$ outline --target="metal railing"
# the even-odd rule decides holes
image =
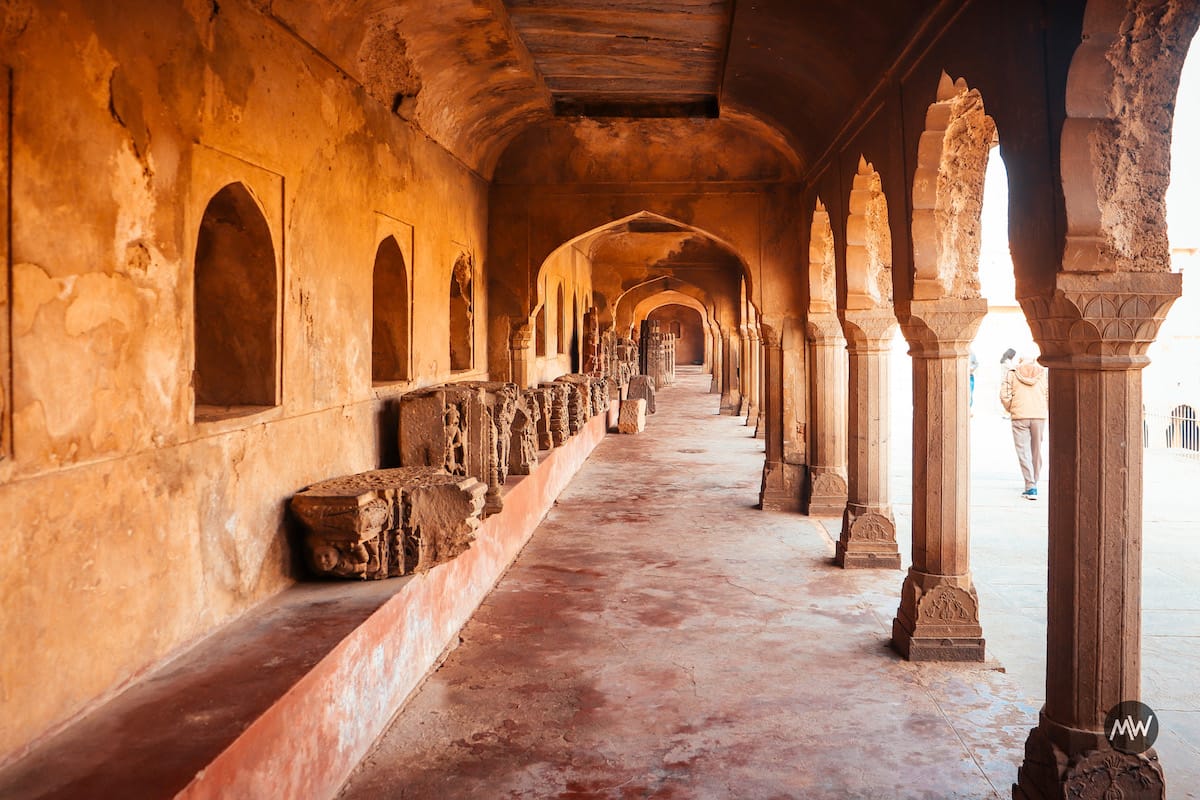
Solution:
[[[1160,451],[1185,459],[1200,462],[1200,420],[1190,407],[1177,408],[1172,414],[1143,414],[1143,445],[1146,449]]]

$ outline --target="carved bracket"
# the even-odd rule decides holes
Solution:
[[[844,335],[850,349],[863,351],[882,350],[888,349],[897,324],[897,320],[892,310],[888,309],[850,310],[839,312]]]
[[[897,311],[903,333],[911,348],[911,353],[914,357],[945,358],[968,355],[970,346],[987,311],[986,299],[939,299],[913,301],[898,306]]]
[[[1175,273],[1060,273],[1053,294],[1023,298],[1020,302],[1047,362],[1058,362],[1062,367],[1074,364],[1118,368],[1140,367],[1148,363],[1145,355],[1148,347],[1155,340],[1162,322],[1173,301],[1182,293],[1182,275]]]
[[[810,314],[806,321],[806,332],[811,342],[819,346],[830,346],[843,344],[844,340],[841,324],[834,314]]]

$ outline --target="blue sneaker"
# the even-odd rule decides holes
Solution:
[[[1036,487],[1026,489],[1026,490],[1022,492],[1022,497],[1028,500],[1038,500],[1038,492]]]

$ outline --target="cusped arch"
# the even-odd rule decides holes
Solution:
[[[631,289],[627,296],[628,302],[621,304],[616,310],[614,325],[616,331],[632,331],[656,305],[646,303],[656,298],[671,297],[687,297],[704,309],[703,314],[706,324],[717,324],[716,302],[704,288],[673,276],[668,281],[654,281]],[[637,313],[641,308],[642,314]]]
[[[891,308],[893,301],[891,268],[892,264],[891,240],[886,199],[883,192],[881,178],[871,163],[861,156],[858,169],[853,179],[846,233],[847,309]]]
[[[671,289],[662,291],[644,298],[633,308],[632,319],[635,326],[647,318],[657,309],[671,305],[680,305],[697,311],[706,327],[711,327],[712,317],[710,310],[696,297],[678,290]]]
[[[1084,15],[1082,37],[1069,66],[1066,93],[1066,119],[1062,128],[1060,169],[1068,227],[1062,268],[1066,271],[1170,271],[1170,251],[1167,236],[1165,196],[1169,178],[1171,119],[1179,78],[1190,43],[1200,25],[1200,5],[1188,0],[1089,0]]]
[[[822,201],[818,198],[815,205],[811,227],[809,250],[809,314],[833,313],[836,309],[836,271],[835,246],[832,228],[828,212]]]
[[[642,210],[596,226],[570,237],[556,248],[543,259],[538,276],[539,282],[546,268],[556,254],[567,248],[580,246],[585,241],[604,233],[635,222],[649,223],[654,222],[680,229],[702,237],[717,245],[735,258],[741,270],[741,276],[746,283],[748,297],[754,298],[754,277],[749,265],[739,248],[732,242],[707,228],[683,222],[667,216],[646,210]],[[754,303],[757,311],[758,303]]]
[[[969,88],[964,79],[953,80],[943,71],[938,87],[936,101],[927,109],[925,130],[920,139],[912,191],[912,243],[915,270],[913,300],[946,298],[975,299],[980,296],[979,268],[981,219],[984,183],[989,154],[996,137],[996,124],[984,111],[983,98],[978,90]]]

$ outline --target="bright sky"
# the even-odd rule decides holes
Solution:
[[[1196,147],[1200,141],[1200,53],[1200,46],[1190,52],[1183,69],[1177,97],[1172,141],[1171,166],[1172,179],[1167,194],[1168,232],[1173,247],[1200,247],[1200,192],[1200,150]]]

